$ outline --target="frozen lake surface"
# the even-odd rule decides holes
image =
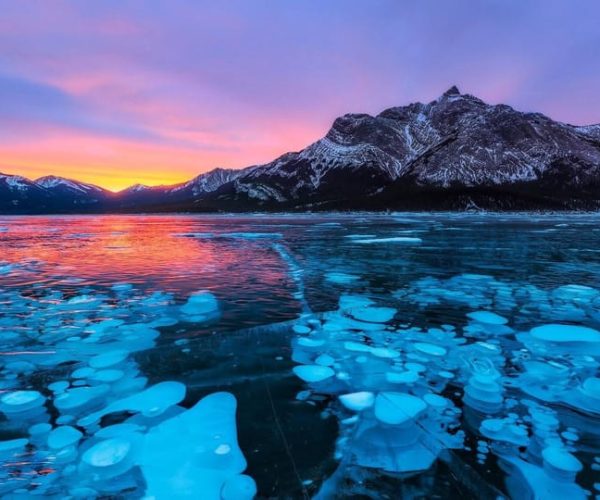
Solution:
[[[295,215],[197,216],[0,217],[0,497],[28,498],[34,495],[62,498],[207,498],[240,499],[256,497],[467,498],[598,498],[600,491],[600,226],[597,215],[495,215],[491,214]]]

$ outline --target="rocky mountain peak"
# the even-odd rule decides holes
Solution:
[[[442,95],[447,97],[450,96],[459,96],[462,94],[461,93],[456,85],[455,85],[451,87]]]

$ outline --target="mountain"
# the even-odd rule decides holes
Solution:
[[[48,176],[32,181],[20,176],[0,173],[0,212],[6,213],[37,212],[41,213],[48,212],[71,212],[108,209],[115,195],[109,191],[94,185],[55,176]]]
[[[576,126],[557,122],[539,113],[522,113],[506,105],[492,105],[452,87],[435,101],[390,108],[375,116],[364,114],[348,114],[338,118],[324,137],[300,151],[285,154],[270,163],[238,170],[217,168],[180,185],[152,187],[137,185],[115,194],[90,185],[54,177],[45,178],[32,182],[17,176],[0,176],[0,210],[5,211],[60,211],[94,210],[127,211],[204,211],[369,209],[463,209],[470,208],[519,210],[538,209],[600,209],[600,125]]]
[[[245,173],[245,169],[240,170],[216,168],[208,172],[201,174],[187,182],[172,186],[160,186],[150,187],[138,184],[119,192],[113,207],[118,210],[135,210],[139,209],[154,210],[167,210],[172,209],[193,210],[196,201],[217,190],[222,186],[234,180]]]
[[[489,105],[474,96],[461,94],[455,86],[436,100],[427,104],[417,103],[385,110],[377,116],[350,114],[337,118],[325,137],[297,153],[289,153],[266,165],[256,167],[220,189],[220,202],[231,201],[269,206],[310,207],[314,209],[337,208],[459,209],[468,207],[522,209],[537,208],[600,208],[600,126],[578,127],[556,122],[539,113],[521,113],[506,105]]]

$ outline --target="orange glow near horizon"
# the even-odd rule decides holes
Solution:
[[[169,185],[185,182],[198,175],[216,167],[231,168],[240,168],[271,161],[283,153],[304,147],[322,132],[300,127],[281,131],[276,137],[260,138],[255,143],[247,142],[241,147],[233,147],[228,144],[215,144],[214,148],[194,147],[169,143],[155,143],[73,133],[54,134],[26,143],[0,144],[0,172],[11,175],[20,175],[33,180],[48,175],[54,175],[94,184],[115,192],[139,183],[150,186]]]

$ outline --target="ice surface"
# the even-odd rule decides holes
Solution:
[[[238,386],[240,370],[258,361],[278,367],[280,377],[263,377],[264,367],[242,382],[251,391],[266,384],[280,384],[272,394],[285,436],[300,428],[308,440],[312,433],[309,411],[327,432],[316,435],[323,449],[292,447],[290,453],[299,468],[297,495],[313,495],[334,460],[339,466],[330,483],[338,496],[407,497],[449,496],[458,482],[464,495],[491,498],[585,498],[593,495],[600,464],[598,453],[600,405],[600,299],[596,240],[587,248],[555,240],[546,249],[501,240],[496,231],[478,239],[474,225],[452,227],[416,214],[392,230],[370,224],[367,216],[353,218],[351,223],[307,228],[307,233],[289,242],[287,232],[274,233],[240,224],[206,230],[187,221],[177,231],[199,240],[177,239],[209,261],[204,269],[169,269],[146,253],[149,291],[138,288],[143,276],[110,269],[96,281],[88,274],[65,276],[62,266],[44,277],[35,261],[12,262],[15,248],[3,246],[0,290],[1,390],[0,497],[99,498],[196,496],[219,498],[250,498],[258,492],[254,480],[243,473],[246,464],[237,441],[233,395],[207,395],[213,384]],[[286,494],[290,482],[279,481],[288,467],[277,429],[273,443],[256,442],[258,436],[244,436],[256,474],[279,487],[259,494]],[[227,283],[220,260],[231,257],[231,248],[259,250],[260,284],[274,290],[243,290],[251,281]],[[228,342],[222,331],[239,320],[237,308],[249,304],[257,308],[250,323],[267,324],[250,349]],[[278,321],[298,312],[298,320],[277,330],[284,342],[291,336],[291,349],[269,352],[262,336],[273,329],[266,304],[274,298]],[[271,415],[270,402],[257,396],[243,415]],[[538,254],[545,266],[513,266],[513,254],[525,259]],[[272,420],[244,422],[243,433],[249,428],[272,431]],[[91,244],[96,228],[76,233],[77,244]],[[230,362],[208,368],[206,361],[225,351]],[[236,273],[253,267],[245,262],[230,262]],[[162,274],[170,274],[169,292],[161,291]],[[522,235],[509,216],[503,224]],[[312,231],[322,242],[317,243],[304,236]],[[221,310],[227,312],[222,324],[217,322]],[[9,285],[20,278],[24,286]]]
[[[208,499],[230,498],[243,500],[252,498],[257,491],[253,479],[241,474],[246,466],[246,462],[238,446],[235,422],[236,400],[230,393],[215,393],[200,400],[195,406],[176,416],[166,420],[151,430],[147,435],[144,442],[144,451],[140,455],[140,465],[148,487],[145,495],[159,499],[173,498],[173,494],[177,491],[177,498],[198,498],[199,494]]]
[[[74,427],[68,426],[60,426],[53,429],[49,434],[47,440],[49,448],[61,448],[75,444],[81,439],[82,433]]]
[[[508,321],[507,319],[495,313],[487,311],[478,311],[467,314],[468,317],[478,322],[486,324],[497,325],[505,325]]]
[[[365,244],[371,244],[394,243],[417,244],[422,243],[422,239],[417,237],[412,237],[396,236],[398,237],[377,238],[361,239],[357,239],[352,240],[356,243]]]
[[[113,413],[125,411],[138,412],[146,416],[155,416],[160,415],[169,408],[179,403],[184,399],[186,391],[185,385],[181,383],[168,381],[166,382],[161,382],[140,392],[115,401],[98,411],[87,415],[78,422],[81,426],[87,426],[98,421],[104,416]]]
[[[207,291],[200,291],[191,295],[186,303],[181,308],[182,313],[192,318],[203,317],[209,317],[218,314],[219,308],[217,299],[213,294]]]
[[[385,307],[364,307],[362,308],[354,308],[349,310],[349,314],[356,320],[374,323],[384,323],[390,321],[396,313],[396,309]]]
[[[43,396],[38,391],[24,390],[18,390],[20,391],[8,392],[0,397],[0,411],[4,412],[7,416],[14,413],[19,413],[30,410],[36,407],[43,405],[45,400]]]
[[[333,376],[336,373],[330,368],[325,366],[315,365],[303,365],[294,367],[294,373],[299,377],[306,382],[319,382],[327,379]]]
[[[532,490],[538,499],[554,489],[580,499],[583,490],[575,483],[584,465],[575,453],[582,437],[570,427],[574,417],[564,411],[565,405],[592,416],[600,414],[599,331],[589,326],[551,321],[599,320],[600,301],[595,289],[571,285],[548,291],[528,285],[501,282],[487,275],[466,274],[447,279],[424,278],[395,293],[395,298],[426,310],[430,307],[465,307],[466,322],[424,328],[397,323],[402,320],[398,301],[380,305],[368,296],[341,294],[338,310],[327,312],[310,321],[311,327],[295,328],[293,360],[300,364],[293,371],[319,394],[325,393],[340,402],[333,409],[342,423],[335,457],[345,462],[396,473],[429,469],[444,449],[466,449],[464,438],[467,432],[482,439],[474,452],[477,462],[484,465],[489,454],[495,454],[508,469],[507,489],[525,495]],[[597,428],[578,419],[580,427],[598,437]],[[326,378],[310,376],[316,367],[327,368]],[[310,391],[301,399],[310,402],[314,395]],[[463,411],[456,406],[456,398],[462,398]]]
[[[573,342],[600,343],[600,332],[594,329],[582,326],[572,325],[549,324],[533,328],[530,333],[536,339],[549,342]]]
[[[426,403],[420,398],[405,393],[383,392],[377,395],[375,403],[375,415],[377,419],[384,423],[395,425],[401,425],[414,420],[426,409]]]
[[[30,437],[0,441],[0,496],[14,492],[16,498],[45,495],[55,498],[75,497],[79,498],[118,497],[128,489],[148,498],[197,498],[201,491],[203,498],[252,498],[256,491],[254,481],[243,473],[245,461],[237,443],[235,419],[235,399],[228,392],[208,395],[189,410],[179,406],[186,394],[186,384],[174,381],[163,381],[148,387],[132,354],[153,347],[159,334],[157,326],[177,324],[179,318],[187,322],[208,322],[219,310],[219,303],[211,292],[197,292],[188,297],[183,306],[178,306],[171,295],[161,292],[143,296],[130,284],[120,283],[110,287],[109,293],[97,293],[91,290],[65,297],[61,292],[48,290],[44,298],[38,299],[0,292],[0,302],[14,310],[13,316],[0,316],[0,335],[10,362],[2,366],[5,376],[0,397],[0,412],[7,418],[4,426],[14,435],[24,434]],[[28,377],[39,372],[45,374],[36,380],[35,389],[23,389],[19,376]],[[6,334],[6,328],[27,333],[18,335]],[[109,425],[114,417],[124,421]],[[140,469],[146,479],[141,480]]]
[[[361,411],[365,409],[369,408],[373,405],[375,401],[375,397],[373,393],[368,391],[363,391],[359,392],[346,394],[340,396],[340,401],[344,406],[350,410],[357,411]]]
[[[330,272],[325,275],[326,280],[332,283],[340,285],[345,285],[353,283],[359,279],[357,276],[341,272]]]

